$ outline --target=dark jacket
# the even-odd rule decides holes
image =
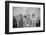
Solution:
[[[19,21],[19,27],[23,27],[23,18],[21,17]]]
[[[13,17],[13,28],[17,28],[17,22],[15,17]]]
[[[40,21],[39,19],[37,23],[36,21],[36,27],[40,27]]]

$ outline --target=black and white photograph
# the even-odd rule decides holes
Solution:
[[[13,28],[18,28],[31,27],[40,27],[40,19],[41,21],[40,16],[40,8],[30,7],[13,7]]]
[[[6,20],[5,26],[5,30],[6,28],[5,33],[7,34],[11,33],[11,34],[15,33],[13,34],[18,33],[24,33],[29,32],[27,33],[31,32],[29,33],[33,32],[31,33],[36,32],[44,32],[45,30],[45,15],[44,17],[45,13],[45,4],[44,3],[40,3],[30,2],[21,2],[17,1],[19,2],[15,1],[6,1],[5,4],[5,8],[6,6],[5,11],[6,9],[5,13],[6,17],[5,15],[6,18],[5,22]]]

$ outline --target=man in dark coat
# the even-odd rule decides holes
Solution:
[[[40,27],[40,17],[38,15],[36,23],[36,27]]]
[[[17,22],[15,17],[13,17],[13,28],[17,28]]]
[[[23,27],[23,19],[21,14],[20,17],[21,15],[19,22],[19,27]]]
[[[37,20],[36,25],[36,27],[40,27],[40,20]]]

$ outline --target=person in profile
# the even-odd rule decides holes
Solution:
[[[19,22],[19,26],[20,28],[23,27],[23,18],[21,13],[20,17],[21,15]]]
[[[15,17],[13,17],[13,28],[17,28],[17,22]]]

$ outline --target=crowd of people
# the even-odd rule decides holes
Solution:
[[[30,15],[31,14],[24,15],[20,14],[20,15],[13,16],[13,28],[17,28],[28,27],[39,27],[40,25],[40,20],[41,19],[37,18],[37,22],[36,20],[32,20],[35,16],[35,14],[32,14],[32,19]]]

